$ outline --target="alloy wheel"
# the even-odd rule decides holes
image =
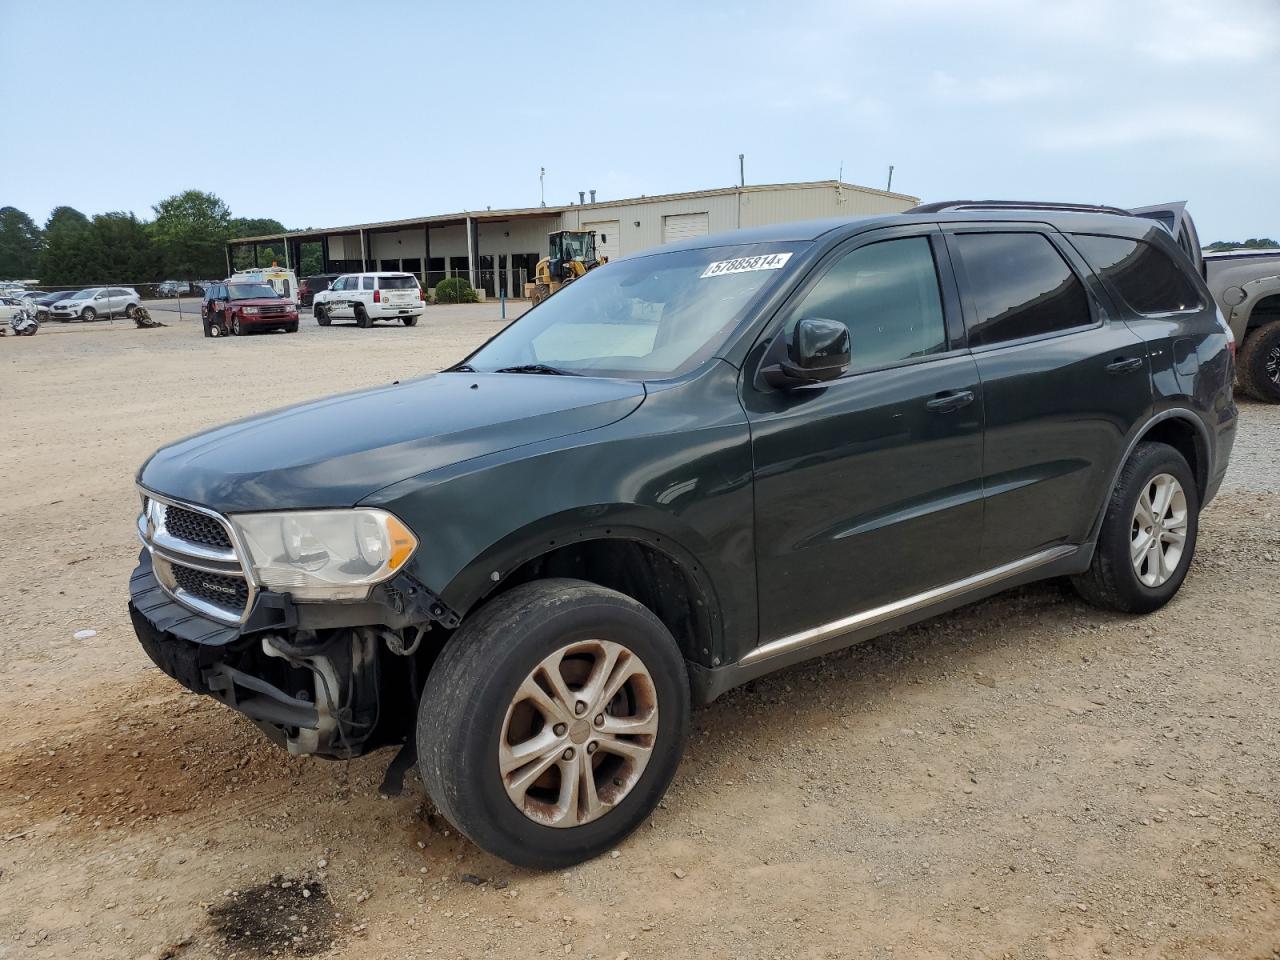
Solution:
[[[1186,493],[1177,479],[1165,472],[1154,477],[1145,485],[1137,503],[1132,523],[1130,554],[1134,569],[1140,581],[1147,587],[1158,587],[1167,582],[1177,570],[1182,559],[1188,528],[1188,513]]]
[[[1265,361],[1265,372],[1268,379],[1274,384],[1280,387],[1280,343],[1267,354]]]
[[[528,818],[549,827],[575,827],[600,818],[619,804],[638,782],[652,754],[659,723],[657,696],[653,678],[640,658],[621,644],[603,640],[587,640],[564,646],[540,662],[518,688],[504,718],[498,750],[499,771],[509,799]]]

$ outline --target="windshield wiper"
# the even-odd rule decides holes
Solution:
[[[579,376],[580,374],[544,364],[538,363],[520,365],[498,368],[493,372],[500,373],[517,373],[546,374],[566,376]]]
[[[444,372],[462,372],[473,373],[478,372],[471,365],[463,363],[447,368]]]

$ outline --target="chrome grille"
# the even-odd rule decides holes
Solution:
[[[228,532],[220,521],[208,515],[172,505],[167,505],[164,509],[164,525],[168,532],[177,539],[198,543],[227,550],[232,550],[232,544]]]
[[[245,573],[229,522],[219,515],[204,508],[172,501],[143,490],[144,508],[138,522],[139,537],[150,553],[157,582],[174,600],[203,615],[223,623],[238,624],[248,616],[256,591],[253,582]]]

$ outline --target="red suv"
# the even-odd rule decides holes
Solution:
[[[263,330],[279,329],[291,334],[298,331],[298,312],[295,302],[281,296],[267,283],[246,281],[214,283],[207,288],[201,309],[205,337],[223,336],[229,333],[236,336]]]

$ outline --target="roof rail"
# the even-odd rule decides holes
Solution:
[[[1102,213],[1115,215],[1132,216],[1130,212],[1121,208],[1111,206],[1060,202],[1033,201],[985,200],[954,200],[922,204],[903,212],[910,214],[961,211],[1006,210],[1040,210],[1062,212]]]

